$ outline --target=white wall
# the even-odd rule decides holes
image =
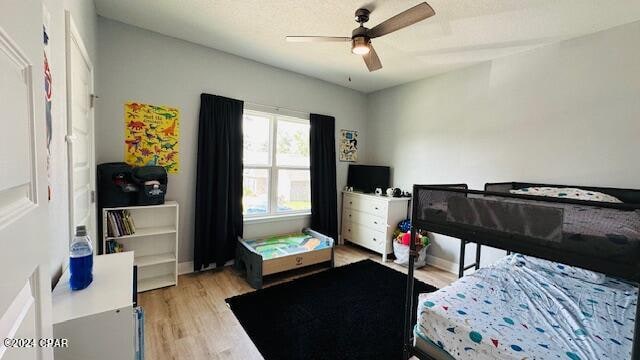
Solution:
[[[640,59],[640,22],[631,24],[423,80],[373,93],[368,96],[370,129],[367,138],[370,161],[393,166],[394,185],[409,189],[414,183],[432,184],[466,182],[471,188],[482,189],[485,182],[508,181],[524,181],[640,188]],[[441,265],[454,267],[458,260],[459,241],[438,236],[429,251]],[[494,251],[482,261],[489,262],[504,252]],[[467,261],[471,261],[473,246],[469,246]]]
[[[360,155],[365,155],[367,141],[365,123],[366,96],[358,92],[208,48],[99,17],[98,28],[100,65],[97,72],[98,81],[97,93],[100,97],[97,109],[97,162],[122,161],[124,156],[123,144],[124,134],[123,103],[133,100],[146,103],[171,105],[179,108],[181,112],[180,135],[180,174],[169,176],[168,198],[177,200],[181,206],[179,257],[180,263],[193,260],[193,229],[197,147],[197,131],[200,96],[203,92],[235,98],[249,102],[282,107],[335,116],[337,133],[341,128],[361,131]],[[259,224],[245,227],[246,237],[298,230],[307,222],[303,219],[272,224]],[[338,189],[342,188],[346,181],[347,163],[337,163]]]
[[[51,177],[52,199],[49,205],[50,251],[50,268],[52,272],[52,282],[55,283],[66,266],[68,259],[68,250],[70,238],[69,230],[69,216],[67,158],[67,148],[65,137],[67,130],[66,107],[66,76],[65,53],[65,10],[69,10],[95,68],[97,64],[97,17],[93,1],[85,0],[44,0],[44,5],[49,15],[50,64],[53,82],[52,93],[53,98],[52,109],[53,118],[52,122],[51,161]]]

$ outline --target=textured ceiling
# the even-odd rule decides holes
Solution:
[[[382,21],[421,2],[417,0],[370,1],[362,0],[95,0],[99,15],[139,27],[206,46],[365,92],[373,91],[430,76],[457,68],[632,22],[640,19],[640,0],[431,0],[427,2],[437,11],[435,16],[417,24],[372,41],[385,68],[370,74],[359,56],[352,55],[347,43],[287,43],[284,39],[286,35],[314,35],[349,36],[355,27],[354,12],[359,6],[373,9],[367,27],[372,27]]]

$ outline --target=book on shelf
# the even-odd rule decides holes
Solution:
[[[108,212],[107,215],[108,237],[119,237],[120,235],[118,230],[113,212]]]
[[[124,246],[120,243],[114,240],[110,240],[108,241],[107,242],[106,253],[109,254],[123,252],[124,250]]]
[[[133,218],[128,210],[111,210],[107,212],[107,237],[118,237],[130,235],[135,235],[135,224]]]
[[[132,217],[129,211],[130,210],[125,210],[125,219],[129,228],[131,234],[135,234],[136,230],[135,229],[135,225]]]

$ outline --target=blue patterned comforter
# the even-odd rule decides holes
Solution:
[[[494,265],[479,270],[434,293],[420,295],[418,309],[418,322],[414,330],[417,337],[435,343],[457,359],[629,359],[631,353],[637,295],[638,288],[599,274],[531,257],[516,254],[504,258]]]

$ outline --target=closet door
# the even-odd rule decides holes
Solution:
[[[87,51],[68,11],[66,17],[66,54],[67,76],[67,136],[69,180],[70,234],[75,233],[75,227],[79,225],[85,225],[89,235],[94,242],[93,247],[97,250],[95,188],[96,180],[96,173],[94,143],[93,88],[93,67]]]

